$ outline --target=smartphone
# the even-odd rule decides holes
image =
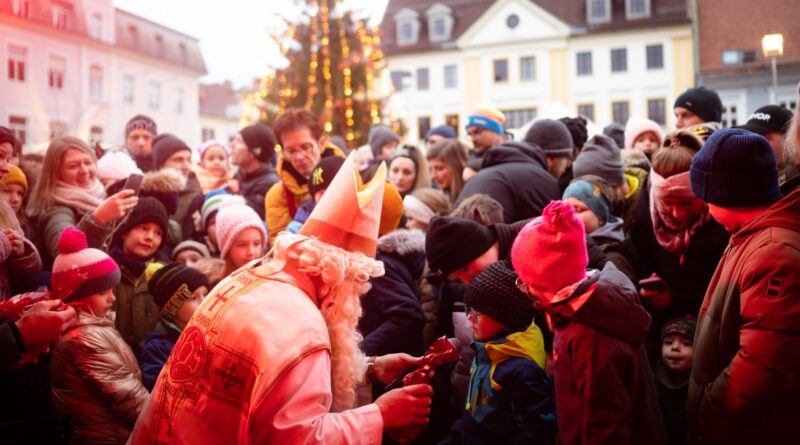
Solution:
[[[134,195],[138,196],[143,180],[143,176],[139,174],[134,173],[129,175],[123,188],[124,189],[134,190]]]
[[[639,281],[640,287],[648,291],[659,292],[665,292],[675,295],[671,289],[663,279],[659,277],[651,277]]]

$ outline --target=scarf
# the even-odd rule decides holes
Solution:
[[[229,172],[222,176],[216,176],[210,171],[198,165],[192,165],[191,169],[194,173],[197,180],[204,195],[211,191],[225,186],[232,177]]]
[[[89,212],[94,210],[106,199],[106,192],[99,180],[95,180],[92,186],[85,188],[69,185],[64,182],[59,180],[57,183],[53,194],[55,203],[85,212]]]
[[[663,199],[668,196],[672,197],[698,199],[692,194],[690,184],[690,172],[686,172],[675,175],[665,179],[653,170],[650,174],[651,184],[649,192],[650,204],[650,210],[654,232],[657,242],[666,250],[680,256],[680,264],[683,265],[685,258],[685,254],[688,250],[691,239],[699,228],[706,224],[711,217],[706,204],[692,223],[687,225],[674,219],[662,203]]]
[[[124,253],[123,248],[116,246],[110,250],[109,255],[119,266],[121,269],[125,269],[137,278],[142,276],[148,264],[148,262],[133,258]]]

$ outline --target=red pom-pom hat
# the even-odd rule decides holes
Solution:
[[[85,297],[111,289],[120,282],[121,274],[118,266],[114,260],[105,253],[100,250],[88,247],[85,234],[76,228],[68,227],[62,233],[58,242],[59,254],[54,261],[51,279],[52,290],[55,297],[67,302],[73,302]]]

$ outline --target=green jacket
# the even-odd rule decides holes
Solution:
[[[154,329],[160,317],[160,311],[148,289],[148,283],[145,272],[136,278],[126,267],[121,266],[121,282],[114,288],[116,317],[115,324],[123,338],[127,342],[138,358],[143,347],[147,334]]]
[[[113,223],[101,224],[93,217],[92,212],[87,212],[61,205],[54,205],[38,218],[38,224],[40,237],[38,244],[40,253],[46,270],[50,270],[53,262],[58,253],[58,241],[61,234],[67,227],[76,227],[85,233],[89,247],[104,249],[113,229]]]

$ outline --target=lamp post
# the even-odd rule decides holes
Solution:
[[[783,34],[767,34],[762,39],[762,48],[765,57],[771,57],[772,75],[772,80],[773,86],[771,103],[777,103],[777,65],[776,58],[783,54]]]

